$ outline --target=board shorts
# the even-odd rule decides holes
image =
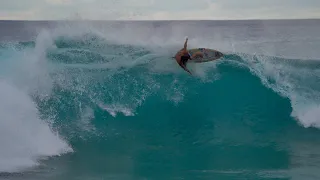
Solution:
[[[185,65],[188,60],[192,58],[191,57],[189,53],[187,54],[189,55],[185,55],[181,56],[181,63]]]

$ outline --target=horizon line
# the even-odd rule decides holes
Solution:
[[[262,19],[257,19],[251,18],[253,19],[171,19],[158,19],[154,20],[150,19],[129,19],[111,20],[107,20],[89,19],[52,19],[44,20],[46,19],[41,20],[41,19],[36,20],[32,20],[24,19],[26,20],[20,19],[0,19],[0,21],[31,21],[35,22],[44,21],[265,21],[286,20],[320,20],[320,18],[298,18],[292,19],[294,18],[289,18],[279,19],[281,18],[273,19],[268,19],[260,18]]]

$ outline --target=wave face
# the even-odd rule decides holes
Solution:
[[[85,179],[102,177],[121,179],[143,178],[152,179],[165,179],[182,178],[186,179],[233,178],[239,177],[260,179],[277,178],[304,178],[311,174],[319,179],[313,165],[319,160],[320,96],[320,54],[317,50],[320,44],[320,40],[317,34],[320,28],[314,21],[253,21],[217,22],[206,21],[202,22],[71,22],[40,23],[2,22],[6,28],[0,31],[1,36],[0,55],[0,144],[0,172],[12,179],[27,178],[81,178]],[[189,48],[202,47],[217,49],[224,53],[226,57],[214,62],[188,65],[194,75],[190,76],[178,66],[171,56],[183,45],[185,36],[189,36]],[[14,32],[12,26],[23,26],[28,33]],[[11,172],[21,172],[23,176],[16,176]]]

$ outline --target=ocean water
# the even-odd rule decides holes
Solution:
[[[86,180],[109,179],[121,180],[224,179],[320,179],[320,30],[320,20],[268,20],[262,21],[130,21],[111,22],[95,21],[90,22],[80,21],[33,22],[27,21],[0,21],[0,179],[56,180]],[[221,51],[226,55],[218,61],[188,65],[194,76],[190,75],[181,69],[171,57],[182,48],[186,35],[189,39],[189,48],[204,47]]]

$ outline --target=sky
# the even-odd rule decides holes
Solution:
[[[0,20],[64,20],[71,19],[106,20],[228,20],[233,19],[237,20],[242,19],[291,19],[320,18],[320,0],[231,0],[0,0]]]

